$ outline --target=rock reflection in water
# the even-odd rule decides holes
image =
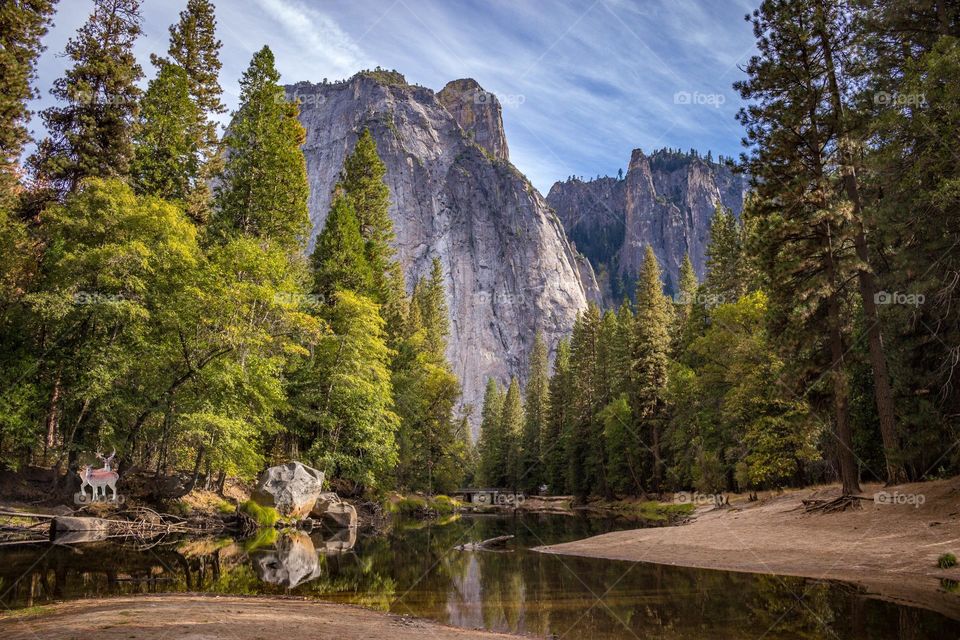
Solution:
[[[338,555],[350,551],[356,543],[356,528],[349,528],[338,531],[330,537],[321,541],[315,546],[312,538],[304,532],[286,532],[279,534],[273,548],[251,552],[250,560],[259,579],[265,582],[287,588],[293,588],[301,584],[318,578],[322,572],[319,555]]]

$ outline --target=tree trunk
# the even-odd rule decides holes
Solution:
[[[833,383],[833,398],[838,461],[844,495],[860,494],[858,471],[853,451],[852,427],[849,420],[848,383],[845,368],[845,347],[843,341],[839,294],[835,289],[829,294],[828,305],[828,318],[831,361],[831,375]],[[837,277],[833,249],[828,227],[828,252],[827,256],[828,272],[832,287],[836,287]]]
[[[833,58],[833,46],[830,39],[822,0],[817,1],[817,30],[823,53],[829,88],[835,132],[837,137],[843,188],[853,208],[854,242],[860,264],[857,271],[859,290],[865,319],[874,387],[874,393],[884,450],[888,484],[896,484],[906,480],[906,475],[900,460],[900,451],[892,390],[884,351],[881,328],[875,299],[876,291],[875,277],[869,266],[869,251],[862,216],[862,203],[853,155],[844,119],[842,98]]]
[[[59,404],[61,396],[61,380],[62,370],[58,369],[48,405],[46,420],[46,434],[44,450],[44,455],[45,461],[49,450],[55,446],[59,420]]]

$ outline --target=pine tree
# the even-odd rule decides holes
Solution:
[[[710,225],[710,238],[706,249],[707,271],[704,287],[709,299],[708,304],[714,305],[729,302],[734,302],[746,293],[748,286],[746,264],[743,242],[742,227],[729,209],[718,203]]]
[[[549,381],[548,393],[549,393],[548,414],[540,440],[547,445],[542,448],[542,465],[545,481],[551,494],[558,494],[565,490],[568,451],[566,441],[566,429],[570,413],[569,405],[571,396],[570,363],[570,342],[565,337],[558,342],[554,363],[553,373]]]
[[[754,101],[737,115],[748,131],[746,140],[753,150],[746,164],[757,192],[746,219],[755,219],[756,251],[768,282],[774,312],[790,330],[785,344],[794,348],[794,357],[816,343],[822,350],[815,365],[829,372],[833,396],[829,402],[834,412],[834,432],[844,493],[859,493],[859,475],[853,451],[853,436],[849,413],[848,351],[849,319],[846,315],[850,269],[865,262],[854,259],[857,231],[851,223],[851,214],[856,214],[831,173],[838,165],[833,153],[841,135],[835,111],[830,104],[832,67],[817,35],[824,28],[818,0],[788,3],[766,0],[751,16],[760,54],[752,58],[747,66],[748,79],[734,84],[744,99]]]
[[[502,457],[506,460],[506,487],[515,491],[519,489],[520,483],[527,470],[522,467],[521,452],[521,433],[523,426],[523,409],[519,384],[516,378],[512,378],[503,403],[500,429],[504,442],[504,448],[501,453]]]
[[[419,295],[416,300],[418,304],[422,323],[426,333],[426,347],[441,360],[445,358],[446,341],[449,334],[449,313],[446,299],[442,266],[438,258],[434,257],[432,261],[431,272],[429,279],[424,281],[419,288]]]
[[[27,102],[38,95],[32,84],[36,78],[36,61],[44,48],[40,41],[49,29],[57,0],[23,0],[19,2],[5,2],[0,8],[0,207],[17,181],[17,165],[25,144],[29,139],[27,121],[30,115]]]
[[[663,295],[659,265],[651,247],[647,246],[637,285],[635,328],[633,347],[633,360],[631,370],[633,378],[631,405],[638,429],[637,438],[646,442],[639,442],[634,446],[644,446],[652,454],[652,490],[660,492],[663,478],[663,467],[660,438],[665,419],[664,410],[669,361],[671,312],[667,298]]]
[[[185,202],[194,186],[200,179],[195,143],[189,133],[191,126],[199,116],[194,104],[190,99],[188,79],[182,68],[167,63],[161,67],[156,78],[151,81],[141,103],[139,118],[134,131],[135,148],[132,169],[132,181],[138,193],[153,195],[169,200]]]
[[[541,435],[545,430],[549,412],[548,367],[548,357],[547,348],[539,331],[535,335],[529,362],[524,399],[524,423],[520,448],[520,465],[522,472],[519,487],[525,491],[536,492],[544,481],[543,463],[545,448],[553,445],[541,441]]]
[[[215,151],[217,143],[216,124],[208,119],[210,115],[224,113],[226,109],[221,100],[222,89],[219,83],[220,62],[219,54],[222,44],[216,37],[216,27],[215,6],[208,0],[188,0],[186,9],[180,12],[178,23],[169,27],[170,41],[168,54],[172,60],[185,71],[188,79],[190,96],[202,114],[194,134],[197,146],[207,158]]]
[[[689,254],[685,254],[679,273],[679,286],[677,296],[674,302],[674,320],[671,331],[672,343],[672,354],[678,354],[683,347],[683,335],[688,322],[693,312],[694,306],[697,301],[699,285]]]
[[[582,498],[595,493],[602,493],[602,457],[603,440],[597,436],[602,430],[595,417],[603,405],[598,402],[604,382],[598,373],[599,340],[601,320],[599,309],[591,303],[575,324],[572,332],[570,365],[571,385],[570,413],[564,435],[567,448],[567,489]]]
[[[65,76],[56,80],[50,93],[65,105],[45,109],[40,115],[49,134],[30,161],[38,176],[61,192],[74,191],[85,177],[127,177],[133,157],[132,130],[137,111],[140,92],[136,84],[143,74],[133,52],[134,42],[141,33],[140,0],[95,0],[94,12],[66,46],[66,56],[74,63]]]
[[[306,202],[308,191],[305,161],[300,147],[305,139],[305,132],[298,120],[298,106],[286,100],[275,66],[273,54],[267,46],[256,53],[241,80],[240,106],[223,141],[228,153],[216,194],[215,227],[224,236],[236,233],[277,241],[294,253],[304,244],[309,227],[309,219]]]
[[[504,435],[502,431],[502,417],[505,398],[504,393],[495,379],[489,378],[486,386],[481,418],[480,437],[478,446],[480,458],[480,474],[484,483],[492,487],[499,487],[505,484],[507,476],[506,461],[504,454],[506,448]]]
[[[174,65],[184,69],[188,82],[189,99],[193,102],[195,120],[185,125],[184,135],[191,141],[194,150],[199,178],[192,182],[186,205],[187,213],[200,224],[208,222],[210,214],[210,195],[209,180],[218,174],[222,167],[217,130],[216,116],[227,111],[221,100],[222,90],[218,78],[221,67],[219,52],[222,45],[216,37],[216,21],[214,5],[208,0],[188,0],[186,8],[179,15],[179,21],[169,27],[170,41],[167,60],[152,55],[153,62],[160,67]]]
[[[352,201],[360,222],[361,233],[366,243],[367,256],[375,275],[375,286],[378,301],[384,304],[394,301],[397,296],[402,294],[402,287],[398,292],[397,287],[403,283],[397,283],[394,262],[394,251],[391,244],[394,238],[393,224],[389,214],[389,189],[384,181],[386,167],[378,155],[375,142],[369,130],[365,128],[359,136],[353,151],[345,160],[337,187],[343,190]]]
[[[344,196],[339,196],[334,199],[323,230],[318,237],[311,259],[311,264],[313,275],[313,291],[327,300],[332,300],[334,292],[346,290],[365,295],[369,292],[372,281],[372,273],[363,250],[363,242],[359,232],[359,224],[350,202]]]

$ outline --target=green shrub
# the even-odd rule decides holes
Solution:
[[[455,513],[461,505],[460,502],[445,495],[440,495],[434,496],[431,506],[439,515],[449,515]]]
[[[938,566],[943,569],[947,569],[953,567],[957,565],[957,560],[956,556],[952,553],[945,553],[939,557],[938,562]]]
[[[262,506],[252,500],[248,500],[241,505],[240,510],[255,521],[260,527],[267,528],[272,528],[281,519],[279,514],[274,508]]]

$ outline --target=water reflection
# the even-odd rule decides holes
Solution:
[[[529,547],[583,537],[626,526],[622,523],[556,516],[528,516],[523,518],[471,517],[449,521],[443,526],[417,522],[398,525],[385,535],[357,535],[355,530],[278,536],[251,541],[193,540],[141,550],[116,544],[98,543],[70,548],[46,546],[0,549],[0,591],[5,606],[29,606],[59,599],[170,591],[203,591],[230,594],[293,594],[359,604],[398,613],[428,617],[448,624],[530,634],[597,640],[654,636],[668,638],[766,637],[771,638],[942,638],[960,636],[960,624],[941,615],[875,600],[851,587],[796,578],[762,576],[546,555],[527,551]],[[511,553],[463,552],[453,550],[456,545],[507,534],[515,535]]]

